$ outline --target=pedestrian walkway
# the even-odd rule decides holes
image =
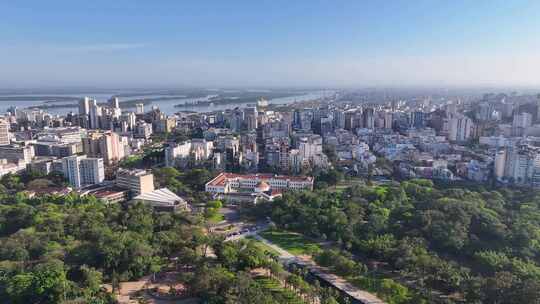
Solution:
[[[380,299],[375,295],[366,291],[362,290],[351,284],[341,277],[331,273],[325,268],[317,265],[310,259],[301,258],[294,255],[257,234],[253,236],[253,237],[270,247],[279,253],[279,257],[282,263],[286,265],[293,263],[300,265],[307,268],[311,274],[333,286],[333,287],[346,294],[354,301],[351,303],[368,304],[385,304],[385,302]]]

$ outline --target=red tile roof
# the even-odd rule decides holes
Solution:
[[[247,174],[243,174],[229,173],[225,172],[220,174],[209,182],[206,184],[212,186],[224,186],[225,182],[229,179],[239,178],[244,179],[260,180],[261,179],[278,179],[291,181],[302,182],[312,182],[314,178],[310,177],[298,176],[294,176],[276,175],[268,173]]]

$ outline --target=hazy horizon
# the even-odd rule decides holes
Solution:
[[[471,2],[397,1],[386,3],[347,1],[336,3],[330,1],[212,2],[163,1],[158,4],[125,1],[81,3],[69,1],[37,2],[31,4],[0,3],[0,88],[98,87],[103,88],[135,87],[314,87],[351,88],[355,87],[488,88],[540,88],[540,53],[540,20],[535,16],[540,8],[540,2],[510,1]]]

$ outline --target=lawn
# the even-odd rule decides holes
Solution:
[[[260,233],[261,236],[294,255],[312,254],[312,253],[320,250],[320,246],[318,244],[307,239],[300,234],[296,233],[279,230],[275,230],[271,231],[268,230]]]
[[[275,250],[269,246],[262,242],[256,239],[251,236],[249,236],[245,238],[255,242],[255,245],[264,252],[266,253],[267,252],[276,256],[279,256],[279,253]]]
[[[215,224],[220,222],[224,220],[224,215],[218,212],[217,212],[211,216],[207,220],[209,221],[207,222],[213,223]]]
[[[346,190],[346,189],[355,185],[361,185],[365,183],[366,182],[361,179],[357,178],[353,178],[353,179],[341,181],[336,185],[334,186],[328,187],[328,191],[337,193],[341,193]]]

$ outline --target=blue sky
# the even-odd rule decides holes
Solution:
[[[0,87],[81,86],[123,87],[132,86],[380,86],[540,86],[540,1],[458,1],[300,1],[122,1],[0,1]]]

